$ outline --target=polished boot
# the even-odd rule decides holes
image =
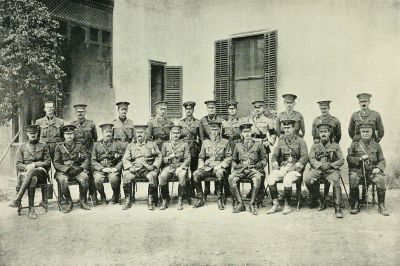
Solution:
[[[219,190],[220,185],[220,181],[216,180],[214,183],[214,195],[217,195]]]
[[[132,183],[127,183],[129,184],[124,184],[123,187],[125,198],[124,205],[123,203],[122,210],[128,210],[132,205],[131,197],[132,189]]]
[[[341,218],[339,219],[343,218],[343,216],[340,206],[340,205],[335,204],[334,209],[335,207],[335,217],[337,218]]]
[[[266,193],[265,185],[264,184],[265,178],[262,178],[261,184],[258,190],[258,194],[256,195],[257,201],[257,207],[265,207],[265,205],[263,203],[265,197],[267,196]]]
[[[100,204],[103,205],[107,205],[106,195],[104,191],[104,188],[100,189],[102,190],[98,190],[99,193],[101,198],[100,200]]]
[[[292,188],[286,187],[284,189],[284,202],[285,200],[284,208],[282,213],[285,215],[291,212],[291,205],[290,207],[292,192]]]
[[[204,195],[208,196],[206,195],[210,195],[210,181],[205,181],[204,184],[205,182],[205,186]],[[197,189],[197,184],[196,187]]]
[[[384,216],[389,216],[389,213],[386,211],[385,206],[385,197],[386,189],[384,188],[377,188],[378,204],[378,212]]]
[[[223,188],[223,184],[220,182],[215,182],[215,186],[216,186],[218,202],[217,201],[218,209],[220,210],[224,210],[223,194],[222,192]]]
[[[35,188],[29,188],[28,190],[28,194],[29,210],[27,216],[32,219],[37,219],[38,217],[36,213],[35,212],[34,204]]]
[[[188,204],[191,205],[192,203],[191,186],[190,182],[189,184],[188,182],[186,185],[181,188],[183,188],[182,193],[183,193],[182,198],[182,199],[184,198],[186,199]],[[178,187],[178,192],[179,190],[180,184]]]
[[[232,185],[231,188],[232,193],[235,197],[237,202],[237,204],[233,210],[233,213],[238,213],[246,210],[246,208],[244,204],[243,203],[242,197],[238,188],[236,185]]]
[[[131,189],[130,200],[133,204],[135,201],[135,194],[136,190],[135,192],[136,186],[136,182],[132,182]]]
[[[254,187],[252,191],[252,193],[250,202],[249,207],[250,211],[253,215],[257,215],[258,213],[256,201],[257,200],[256,198],[258,194],[259,190],[259,187]]]
[[[359,213],[360,209],[359,208],[359,191],[358,187],[354,188],[350,188],[351,207],[350,213],[352,214],[356,214]]]
[[[15,199],[10,202],[9,206],[12,207],[16,208],[21,204],[21,200],[26,190],[28,189],[30,182],[31,179],[27,177],[25,177],[25,178],[19,189],[19,190]]]
[[[168,185],[162,185],[160,186],[161,192],[161,197],[162,201],[160,206],[159,209],[162,210],[166,210],[164,209],[168,208],[168,203],[167,201],[169,196],[168,189]]]
[[[45,210],[45,212],[48,212],[48,205],[47,190],[46,188],[41,188],[42,198],[42,205]]]
[[[194,208],[198,208],[204,206],[204,197],[202,189],[202,185],[201,182],[194,182],[196,183],[197,199],[193,206]]]
[[[298,209],[302,207],[303,205],[303,200],[301,188],[301,182],[296,182],[296,191],[297,207]]]
[[[152,201],[153,207],[157,207],[159,203],[159,195],[158,186],[156,185],[155,184],[152,190]]]
[[[193,179],[190,180],[190,186],[189,184],[190,190],[190,194],[189,194],[191,198],[196,198],[196,194],[195,189],[196,189],[196,185]]]
[[[270,194],[273,202],[273,206],[265,213],[270,214],[281,211],[280,210],[280,205],[278,199],[278,195],[277,186],[275,185],[271,185],[270,187],[269,185]]]
[[[66,202],[67,206],[65,210],[62,212],[67,213],[68,213],[72,211],[73,207],[73,203],[70,192],[69,188],[67,187],[65,192],[64,195]]]
[[[87,189],[82,187],[83,186],[79,185],[80,199],[80,208],[86,210],[90,210],[90,208],[87,203]]]
[[[155,208],[154,196],[156,192],[158,195],[158,187],[155,185],[149,185],[148,203],[148,210],[154,210]]]
[[[178,188],[178,199],[177,208],[178,210],[182,210],[183,208],[183,196],[185,190],[187,193],[186,189],[187,191],[187,186],[183,186],[179,185]],[[187,195],[190,199],[190,195],[187,194]]]
[[[225,205],[226,203],[226,199],[230,197],[231,197],[230,185],[229,184],[226,179],[225,182],[223,184],[223,190],[225,201]]]
[[[115,204],[119,203],[120,192],[120,188],[118,187],[112,187],[113,193],[111,200],[109,203],[110,204]]]
[[[326,207],[326,197],[324,192],[324,194],[321,198],[321,196],[318,190],[318,196],[317,194],[318,200],[318,211],[321,211],[325,209]]]

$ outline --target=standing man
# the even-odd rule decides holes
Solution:
[[[65,141],[58,144],[55,149],[54,162],[54,166],[56,170],[55,177],[67,202],[67,209],[63,211],[68,214],[73,208],[73,203],[68,185],[68,181],[78,181],[79,185],[80,207],[85,210],[90,210],[90,208],[87,204],[87,192],[89,179],[88,175],[89,167],[89,158],[87,155],[87,148],[82,145],[81,142],[75,140],[74,137],[76,129],[76,126],[72,125],[67,125],[62,128]]]
[[[201,126],[204,140],[206,139],[210,139],[211,130],[210,128],[210,124],[211,122],[215,122],[222,123],[222,118],[218,117],[216,113],[216,101],[214,100],[209,100],[204,102],[205,105],[206,103],[207,108],[207,112],[208,114],[200,119]],[[210,182],[206,181],[208,182],[205,182],[205,189],[204,194],[209,196],[210,192]],[[215,189],[214,194],[218,194],[217,193],[218,182],[215,182]]]
[[[294,133],[296,120],[281,120],[283,131],[284,129],[284,135],[279,140],[277,145],[274,149],[271,162],[272,162],[272,169],[273,169],[267,179],[272,200],[273,200],[273,206],[266,212],[269,214],[279,211],[278,192],[276,183],[283,180],[285,205],[284,204],[283,214],[288,214],[291,210],[290,204],[292,193],[292,183],[296,183],[297,197],[300,201],[301,193],[301,182],[297,182],[296,181],[300,178],[305,166],[308,162],[308,155],[307,146],[304,140]]]
[[[254,141],[251,136],[251,129],[253,125],[249,123],[245,123],[240,126],[241,134],[243,139],[235,145],[232,160],[232,172],[228,179],[232,193],[232,199],[238,203],[233,209],[233,213],[237,213],[245,210],[245,206],[243,203],[241,195],[239,190],[237,184],[241,179],[252,179],[254,185],[251,191],[251,200],[249,206],[250,211],[253,215],[257,215],[258,213],[256,202],[256,198],[261,184],[262,174],[267,164],[267,155],[262,143]]]
[[[56,117],[54,113],[55,109],[54,110],[54,105],[52,101],[45,101],[44,106],[45,116],[35,121],[35,125],[39,126],[39,142],[47,144],[48,149],[49,148],[51,160],[54,158],[54,150],[57,143],[61,142],[61,138],[60,133],[61,129],[64,125],[64,121],[61,119]]]
[[[199,120],[193,117],[194,109],[196,102],[188,101],[183,103],[185,109],[186,117],[179,121],[179,126],[181,126],[181,136],[185,142],[189,145],[191,158],[190,163],[190,170],[192,174],[197,169],[198,165],[198,157],[203,139],[203,132],[201,126],[201,124]],[[195,191],[194,193],[195,188],[193,178],[191,174],[191,183],[187,185],[186,196],[190,205],[191,201],[191,197],[195,198]]]
[[[181,126],[173,126],[170,131],[171,133],[171,140],[164,143],[161,150],[163,161],[165,165],[159,177],[159,185],[161,190],[162,202],[159,210],[163,210],[167,208],[170,197],[167,189],[169,180],[175,176],[179,178],[178,193],[178,210],[183,210],[183,205],[182,200],[186,185],[186,181],[191,158],[190,155],[190,149],[189,144],[180,139],[181,133]]]
[[[350,214],[356,214],[360,211],[359,206],[359,184],[367,184],[371,183],[376,184],[378,200],[378,210],[384,217],[389,215],[385,208],[385,197],[386,189],[384,172],[386,165],[386,163],[380,144],[374,140],[373,136],[376,125],[369,122],[363,122],[358,125],[360,133],[360,139],[352,142],[348,152],[347,160],[349,167],[350,192],[351,206]]]
[[[93,174],[93,170],[90,166],[91,156],[93,147],[93,143],[97,141],[98,137],[97,135],[97,131],[94,121],[86,119],[86,110],[87,104],[76,104],[74,106],[77,119],[70,124],[75,126],[75,140],[81,143],[85,149],[85,153],[89,161],[88,175],[89,179],[89,194],[95,207],[97,204],[97,194],[94,181]]]
[[[101,197],[101,204],[105,205],[107,204],[106,197],[104,190],[104,183],[106,179],[110,182],[113,193],[111,201],[111,204],[119,203],[122,165],[122,158],[125,152],[126,144],[123,142],[113,140],[113,124],[102,124],[100,126],[103,136],[102,140],[94,143],[92,154],[92,160],[93,174],[96,188]]]
[[[157,182],[159,170],[162,162],[162,155],[156,143],[152,141],[147,140],[147,125],[135,125],[135,129],[137,140],[129,144],[123,157],[123,166],[124,170],[123,179],[123,186],[125,197],[125,201],[122,209],[126,210],[130,208],[132,204],[131,198],[132,188],[132,182],[138,177],[142,178],[144,177],[149,180],[148,199],[148,210],[154,210],[154,198],[157,193]]]
[[[282,96],[284,100],[284,104],[286,110],[278,114],[277,120],[276,123],[276,128],[278,136],[282,136],[280,135],[284,133],[281,129],[281,121],[286,120],[293,120],[295,121],[294,128],[294,133],[299,136],[303,138],[305,134],[305,127],[303,115],[299,112],[295,110],[294,111],[295,101],[297,98],[297,96],[293,94],[284,94]]]
[[[130,103],[128,102],[117,102],[116,105],[118,109],[118,118],[112,121],[114,130],[114,140],[120,141],[124,143],[130,143],[135,138],[134,129],[134,125],[132,121],[128,118],[127,117],[128,107]]]
[[[36,185],[38,184],[45,184],[49,178],[48,172],[50,168],[51,161],[47,146],[43,143],[40,143],[38,139],[38,126],[26,126],[26,129],[28,140],[27,142],[18,147],[16,154],[16,168],[18,172],[18,184],[20,187],[15,200],[10,203],[11,208],[20,206],[22,197],[28,188],[28,195],[29,211],[27,216],[32,219],[36,219],[37,217],[34,207],[34,200]],[[47,204],[48,204],[44,189],[42,189],[42,200],[45,208],[47,211]]]
[[[357,95],[361,109],[358,111],[352,114],[349,125],[348,131],[350,138],[354,141],[360,140],[360,127],[361,123],[367,122],[373,124],[373,134],[372,136],[376,142],[380,142],[384,135],[384,128],[382,120],[380,114],[376,111],[370,109],[369,107],[370,103],[370,99],[372,95],[368,93],[361,93]]]
[[[344,163],[344,159],[339,144],[331,141],[330,133],[332,129],[332,125],[329,123],[321,123],[317,125],[318,132],[319,130],[318,143],[313,144],[310,151],[309,157],[311,168],[310,170],[304,178],[304,182],[310,193],[312,206],[317,201],[319,205],[317,210],[321,211],[326,208],[325,197],[325,193],[321,201],[320,188],[320,180],[328,181],[333,186],[335,206],[335,214],[336,218],[343,218],[340,206],[341,200],[341,190],[340,181],[341,177],[340,172],[340,168]]]
[[[195,209],[204,205],[203,191],[201,181],[207,176],[213,175],[217,178],[219,182],[215,182],[218,198],[218,210],[224,210],[223,195],[222,193],[223,189],[223,185],[227,176],[227,173],[231,164],[232,155],[228,140],[221,138],[221,123],[214,121],[209,123],[210,131],[209,139],[204,140],[199,156],[199,166],[193,175],[197,193],[197,200],[194,205]]]
[[[321,116],[316,117],[313,121],[312,124],[312,135],[314,143],[318,143],[319,141],[319,137],[320,133],[317,127],[321,124],[329,124],[331,125],[330,134],[330,142],[337,143],[339,143],[341,139],[341,124],[338,118],[335,117],[330,114],[330,105],[331,101],[327,100],[325,101],[318,101],[319,107],[321,112]]]

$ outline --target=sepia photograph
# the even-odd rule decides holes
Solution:
[[[0,265],[328,265],[375,266],[400,265],[400,133],[400,25],[400,0],[0,0]]]

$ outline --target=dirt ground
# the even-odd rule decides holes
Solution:
[[[230,205],[223,211],[217,210],[216,202],[210,200],[205,207],[194,209],[186,204],[183,211],[178,211],[175,204],[165,211],[148,211],[145,201],[137,202],[129,211],[122,211],[120,205],[101,206],[88,211],[81,210],[78,206],[69,214],[64,214],[58,211],[55,201],[51,201],[49,212],[45,214],[42,208],[36,208],[39,218],[35,220],[27,219],[25,209],[21,216],[17,216],[16,210],[7,206],[8,201],[0,202],[0,265],[20,265],[24,264],[39,265],[167,265],[400,265],[400,207],[398,203],[400,199],[400,190],[390,190],[387,194],[387,206],[390,213],[390,217],[384,217],[378,214],[375,206],[364,209],[357,216],[349,215],[349,209],[344,210],[344,219],[340,220],[335,218],[331,207],[321,212],[306,207],[285,216],[281,213],[266,215],[266,208],[261,208],[257,217],[247,212],[232,214]],[[142,184],[137,197],[144,199],[146,187]],[[73,187],[73,197],[77,197],[77,188]],[[35,201],[39,201],[39,189]]]

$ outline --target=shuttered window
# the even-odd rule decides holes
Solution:
[[[226,40],[219,40],[215,42],[215,57],[214,80],[214,95],[216,102],[216,110],[218,115],[226,115],[227,113],[226,102],[230,100],[232,82],[230,81],[232,69],[231,68],[231,39]]]
[[[164,70],[165,79],[164,77],[165,83],[165,99],[164,99],[167,103],[167,117],[172,118],[180,118],[182,115],[182,66],[165,66],[165,72]]]
[[[277,31],[273,31],[264,34],[265,45],[264,56],[264,68],[265,74],[264,78],[265,90],[265,102],[268,108],[273,109],[271,110],[276,110],[277,100],[277,88],[276,84],[277,78]]]

